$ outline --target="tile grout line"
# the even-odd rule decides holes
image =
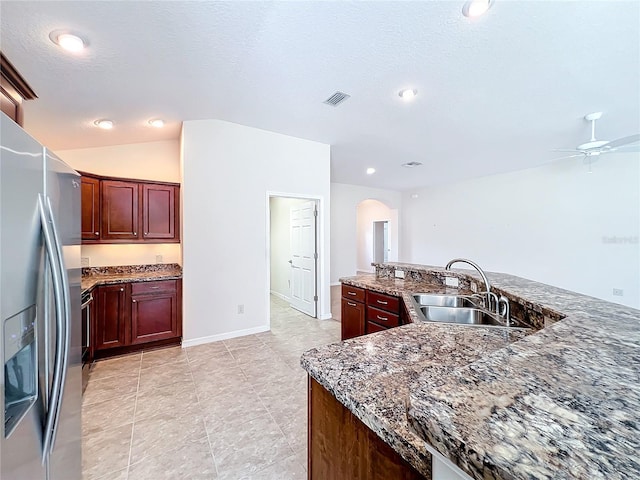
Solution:
[[[203,414],[203,420],[208,446],[209,444],[209,451],[211,455],[216,473],[216,478],[220,476],[218,465],[213,450],[210,438],[208,429]],[[188,368],[189,368],[189,373],[191,377],[198,404],[204,414],[200,399],[200,395],[196,386],[195,377],[193,376],[193,372],[191,363],[188,351],[186,351]]]
[[[135,423],[138,399],[138,397],[140,390],[140,381],[142,366],[142,358],[144,354],[144,349],[140,355],[140,363],[138,367],[138,382],[136,390],[136,395],[134,404],[134,408],[131,435],[129,449],[129,456],[127,464],[127,480],[129,477],[129,473],[131,465],[131,459],[132,453],[133,441],[135,430]]]

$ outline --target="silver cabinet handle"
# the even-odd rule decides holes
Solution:
[[[354,307],[358,306],[354,303],[348,302],[347,302],[347,305]]]
[[[377,314],[377,319],[384,321],[388,321],[388,318],[386,317],[382,317],[378,315]]]
[[[99,234],[99,232],[95,232],[95,235],[98,236]]]
[[[131,301],[134,303],[138,302],[134,299]]]
[[[387,305],[388,303],[387,301],[377,300],[376,299],[377,303],[384,305]]]
[[[161,287],[159,286],[152,286],[148,288],[152,289],[158,289]]]
[[[124,288],[120,288],[121,293],[123,290],[124,292]]]
[[[348,291],[348,293],[347,291],[348,295],[356,296],[357,294],[356,292],[352,292]]]
[[[133,232],[133,235],[136,236],[137,234],[137,232]]]
[[[148,236],[148,232],[144,232],[145,237],[147,234]]]

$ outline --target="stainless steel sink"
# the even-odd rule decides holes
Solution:
[[[493,327],[527,329],[525,325],[520,324],[517,320],[511,318],[508,326],[505,319],[499,316],[481,308],[473,301],[476,300],[468,296],[433,294],[413,294],[416,309],[424,321],[475,326],[489,326]]]
[[[419,293],[414,295],[413,296],[417,304],[421,306],[432,306],[455,307],[478,307],[478,305],[472,301],[469,297],[456,295],[434,294]]]

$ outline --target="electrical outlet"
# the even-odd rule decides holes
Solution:
[[[163,263],[163,256],[161,255],[156,255],[156,264],[160,264]]]
[[[244,306],[243,304],[239,304],[237,307],[237,313],[240,314],[244,314]]]
[[[458,287],[459,285],[459,279],[456,277],[445,277],[445,285],[451,287]]]
[[[621,289],[613,288],[613,295],[616,296],[623,296],[623,289]]]
[[[394,270],[395,278],[405,279],[405,272],[402,270]]]
[[[81,267],[89,267],[90,265],[90,257],[81,257]]]

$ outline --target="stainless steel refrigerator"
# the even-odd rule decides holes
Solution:
[[[77,173],[35,140],[4,114],[0,114],[0,356],[4,362],[0,397],[3,427],[0,437],[0,479],[5,480],[77,480],[81,478],[81,396],[80,261],[80,178]]]

